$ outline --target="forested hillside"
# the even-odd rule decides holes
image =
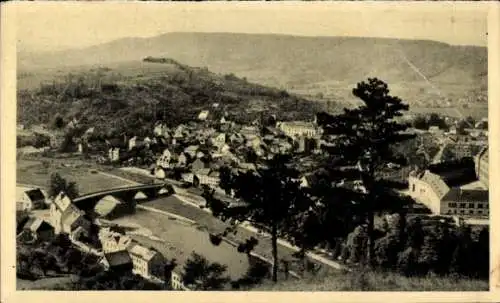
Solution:
[[[18,90],[18,122],[27,125],[55,123],[53,119],[62,118],[63,125],[74,118],[87,124],[105,130],[110,133],[118,133],[130,130],[137,132],[144,130],[150,130],[155,120],[163,120],[171,126],[193,120],[201,110],[209,110],[216,116],[221,116],[227,113],[229,118],[235,121],[248,123],[260,116],[262,112],[274,112],[282,119],[312,119],[315,112],[319,110],[319,106],[305,99],[289,94],[285,91],[254,84],[230,74],[220,75],[211,72],[205,68],[195,68],[184,65],[172,60],[164,60],[158,63],[151,59],[113,66],[113,68],[82,68],[68,74],[63,73],[55,74],[51,77],[45,77],[38,86]]]

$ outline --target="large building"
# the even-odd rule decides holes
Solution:
[[[457,185],[451,186],[445,182],[444,177],[428,170],[424,171],[411,171],[409,178],[409,193],[416,201],[425,205],[435,214],[446,215],[458,215],[462,217],[481,217],[488,216],[489,212],[489,202],[488,189],[483,186],[481,182],[474,182],[458,186]]]
[[[319,134],[319,130],[314,123],[298,121],[292,122],[278,122],[276,126],[288,136],[294,138],[294,137],[303,136],[310,138],[315,137]]]

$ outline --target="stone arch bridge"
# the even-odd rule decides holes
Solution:
[[[174,193],[174,188],[170,185],[166,183],[159,183],[155,184],[148,184],[126,187],[115,188],[91,193],[85,194],[73,199],[72,201],[75,206],[84,211],[92,210],[101,199],[107,196],[111,196],[120,200],[126,203],[135,205],[139,199],[142,200],[152,200],[162,196],[167,196]]]

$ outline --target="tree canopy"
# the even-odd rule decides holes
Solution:
[[[65,179],[58,173],[54,173],[50,175],[49,185],[49,189],[48,193],[50,197],[54,197],[58,195],[61,191],[66,193],[65,194],[72,199],[73,199],[79,196],[78,186],[77,186],[76,182],[71,181],[69,182]]]

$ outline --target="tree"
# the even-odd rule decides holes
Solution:
[[[472,273],[475,264],[471,264],[471,260],[474,260],[474,253],[473,240],[471,236],[471,231],[470,227],[465,226],[461,226],[457,232],[457,244],[453,253],[451,262],[450,267],[450,272],[468,276]]]
[[[361,206],[361,214],[367,222],[368,244],[368,262],[373,265],[374,255],[374,214],[380,201],[379,196],[385,189],[377,178],[377,173],[389,163],[405,164],[404,159],[395,156],[391,147],[396,144],[415,137],[414,135],[404,133],[408,128],[408,124],[395,121],[396,117],[401,117],[410,107],[399,98],[391,95],[387,84],[377,78],[369,78],[367,82],[360,82],[353,90],[353,95],[362,100],[364,104],[354,109],[344,109],[344,113],[336,116],[325,114],[317,122],[323,127],[325,139],[335,144],[324,148],[332,157],[342,159],[345,164],[357,166],[358,173],[364,189],[360,194],[358,200]]]
[[[61,118],[61,114],[60,116],[58,113],[54,119],[53,124],[54,128],[59,129],[63,128],[64,124],[64,121],[62,117]]]
[[[427,120],[424,116],[419,115],[419,116],[416,117],[413,122],[413,126],[417,129],[424,130],[428,130],[429,128],[429,124]]]
[[[48,193],[50,197],[56,197],[60,192],[64,192],[69,198],[73,199],[79,196],[78,188],[76,183],[71,181],[72,182],[69,182],[62,177],[61,177],[59,173],[52,173],[49,182],[49,189]]]
[[[264,232],[271,235],[273,262],[272,280],[276,282],[278,267],[278,248],[277,244],[278,238],[293,235],[290,231],[290,226],[297,224],[295,220],[297,215],[306,211],[310,208],[311,202],[300,188],[298,178],[299,172],[291,166],[291,155],[276,155],[263,166],[258,167],[256,171],[249,171],[245,173],[233,174],[226,170],[220,177],[220,186],[228,192],[234,191],[235,198],[246,202],[246,206],[235,208],[226,208],[222,210],[222,216],[231,220],[232,225],[245,221],[249,222]]]
[[[440,128],[441,129],[448,129],[448,126],[444,118],[440,116],[436,113],[432,113],[429,117],[428,122],[429,126],[436,126]]]
[[[185,263],[183,275],[183,280],[184,284],[193,288],[196,290],[216,290],[223,289],[230,280],[225,274],[227,267],[224,265],[217,263],[211,263],[204,257],[194,252],[193,252],[189,259]]]

